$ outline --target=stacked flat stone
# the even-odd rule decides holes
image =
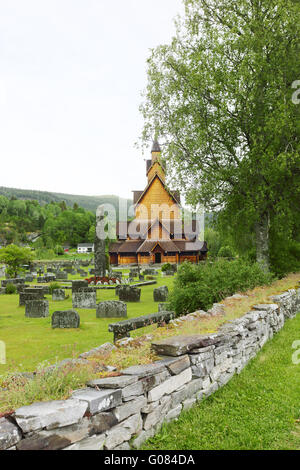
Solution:
[[[11,417],[0,419],[0,450],[10,449],[27,450],[128,450],[141,447],[146,440],[152,437],[160,430],[162,425],[177,418],[181,413],[212,394],[227,383],[235,374],[239,373],[273,335],[281,329],[287,319],[295,317],[300,310],[300,288],[276,297],[276,304],[257,305],[253,310],[242,317],[223,325],[217,334],[172,337],[165,340],[152,343],[154,353],[165,356],[152,364],[133,366],[122,371],[122,375],[117,377],[103,378],[90,381],[85,389],[75,391],[68,400],[37,403],[17,409]]]

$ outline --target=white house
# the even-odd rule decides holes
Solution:
[[[78,244],[77,249],[77,253],[93,253],[94,251],[94,244],[92,243],[80,243],[82,244]]]

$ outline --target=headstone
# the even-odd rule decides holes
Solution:
[[[166,286],[162,286],[158,288],[155,288],[153,291],[153,297],[155,302],[166,302],[168,297],[168,287]]]
[[[166,310],[168,310],[166,306],[166,303],[159,303],[158,306],[158,312],[168,311]]]
[[[25,278],[25,282],[33,282],[34,278],[33,279],[33,275],[26,275]]]
[[[62,329],[75,328],[79,328],[80,324],[80,317],[78,313],[74,310],[68,310],[64,311],[57,311],[53,313],[52,318],[52,328],[55,329],[57,328]]]
[[[25,307],[25,316],[29,318],[41,318],[48,317],[49,315],[49,302],[46,300],[30,300],[26,302]]]
[[[65,290],[63,289],[54,289],[52,293],[52,300],[55,301],[61,301],[65,300]]]
[[[25,279],[19,278],[13,278],[9,279],[3,280],[1,282],[1,286],[4,287],[5,287],[9,284],[13,284],[17,285],[19,284],[23,284],[25,283]]]
[[[0,277],[5,277],[5,266],[0,266]]]
[[[115,271],[117,272],[112,272],[112,277],[120,279],[122,279],[123,273],[121,272]]]
[[[104,206],[98,206],[96,214],[96,234],[94,244],[95,271],[95,275],[101,277],[105,276],[106,270],[106,261],[105,244],[105,240],[102,233],[101,226],[103,223],[105,216],[105,211]]]
[[[143,272],[144,275],[157,275],[157,271],[153,268],[146,268]]]
[[[138,287],[126,286],[120,286],[118,289],[119,300],[121,301],[128,302],[138,302],[140,301],[141,293],[141,289],[137,288]]]
[[[25,305],[27,301],[34,300],[44,300],[44,294],[43,290],[31,288],[25,288],[19,295],[19,306],[23,306]]]
[[[144,275],[140,274],[139,275],[139,281],[144,281],[145,279]]]
[[[67,280],[68,278],[68,273],[66,272],[57,272],[56,275],[56,279],[59,280]]]
[[[72,304],[73,308],[86,309],[92,309],[96,308],[96,291],[80,291],[72,294]]]
[[[97,307],[96,317],[99,318],[127,318],[127,307],[126,303],[119,301],[106,301],[98,304]]]
[[[88,281],[84,280],[73,280],[72,283],[72,294],[80,291],[81,288],[88,288]]]

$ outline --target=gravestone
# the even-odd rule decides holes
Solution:
[[[12,278],[10,279],[2,280],[1,282],[1,286],[4,287],[5,287],[9,284],[15,284],[13,285],[23,284],[25,283],[25,279],[19,278]]]
[[[158,306],[158,312],[168,311],[166,310],[168,310],[166,305],[168,304],[165,303],[159,303]]]
[[[68,310],[64,311],[57,311],[53,313],[52,318],[52,328],[55,329],[57,328],[62,329],[75,328],[79,328],[80,324],[80,317],[78,313],[74,310]]]
[[[112,277],[122,279],[123,273],[124,272],[118,271],[113,271],[112,273]]]
[[[0,277],[5,277],[5,266],[0,266]]]
[[[127,318],[127,307],[126,303],[119,301],[106,301],[98,304],[97,307],[96,317],[99,318]]]
[[[118,289],[119,300],[125,302],[138,302],[140,301],[141,293],[141,289],[137,288],[138,287],[126,286],[120,286]]]
[[[168,297],[168,287],[166,286],[162,286],[158,288],[155,288],[153,291],[153,297],[155,302],[166,302]]]
[[[131,268],[129,274],[129,276],[133,278],[138,276],[139,274],[139,270],[136,268]]]
[[[96,308],[96,291],[92,290],[83,290],[85,291],[74,292],[72,295],[72,304],[73,308],[86,309],[92,309]]]
[[[67,280],[68,278],[68,273],[66,272],[57,272],[56,275],[56,279],[59,280]]]
[[[158,274],[156,270],[153,268],[146,268],[143,272],[144,275],[156,275]]]
[[[96,233],[94,243],[94,260],[95,270],[94,274],[100,277],[104,277],[106,273],[106,262],[105,243],[104,232],[101,228],[104,222],[105,214],[104,206],[98,206],[96,213]]]
[[[25,274],[25,282],[33,282],[34,278],[33,279],[33,275],[31,275],[27,274],[26,276]]]
[[[72,282],[72,294],[80,291],[80,289],[84,288],[88,288],[88,281],[84,280],[75,280],[73,281]]]
[[[48,317],[49,315],[49,302],[46,300],[30,300],[25,303],[25,316],[29,318],[41,318]]]
[[[26,301],[35,300],[44,300],[44,293],[42,289],[26,288],[19,294],[19,306],[24,306],[26,303]]]
[[[61,301],[65,300],[65,290],[63,289],[54,289],[52,293],[52,300],[55,301]]]

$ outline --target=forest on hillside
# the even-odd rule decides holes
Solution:
[[[95,214],[80,207],[75,203],[72,207],[68,207],[65,201],[57,202],[52,202],[42,205],[37,201],[33,200],[24,200],[13,198],[9,199],[1,194],[0,199],[0,245],[15,244],[27,244],[32,243],[34,248],[41,250],[51,250],[57,254],[63,253],[62,244],[70,244],[71,247],[76,247],[79,242],[93,242],[95,234]]]
[[[13,198],[25,200],[35,200],[42,204],[48,204],[52,202],[60,203],[64,200],[67,206],[71,207],[75,204],[89,211],[96,212],[98,206],[102,204],[110,204],[114,206],[118,215],[119,209],[119,201],[124,202],[124,199],[114,195],[90,196],[78,195],[32,190],[17,189],[15,188],[0,187],[0,195],[4,196],[9,199]],[[127,199],[127,206],[128,208],[133,204],[132,200]]]

